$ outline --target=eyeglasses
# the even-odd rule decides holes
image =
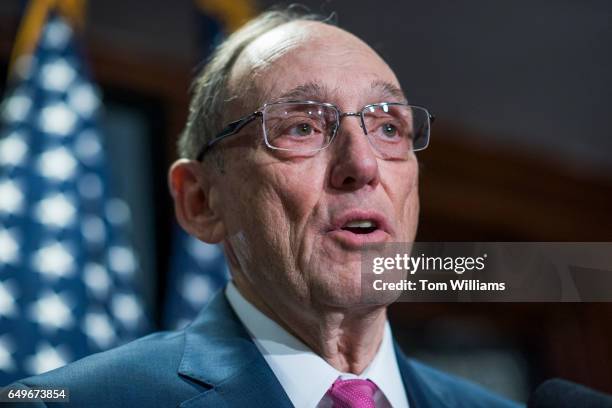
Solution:
[[[334,104],[311,101],[282,101],[264,104],[260,109],[231,123],[201,149],[196,160],[201,161],[206,153],[216,144],[222,140],[237,133],[246,125],[259,117],[261,121],[265,143],[271,149],[293,152],[303,155],[313,155],[329,146],[335,137],[342,118],[349,116],[359,117],[361,127],[371,144],[383,159],[408,159],[411,152],[425,149],[429,143],[431,125],[435,118],[425,107],[393,102],[384,102],[366,105],[358,112],[342,112]]]

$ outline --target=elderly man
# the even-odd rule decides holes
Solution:
[[[510,407],[514,404],[472,385],[406,358],[393,340],[386,314],[386,304],[364,303],[361,295],[360,250],[367,243],[410,242],[415,238],[419,208],[417,151],[428,145],[430,116],[424,108],[409,105],[393,71],[369,46],[351,34],[314,17],[288,10],[264,13],[222,43],[197,80],[187,127],[180,141],[181,158],[170,168],[169,181],[179,222],[191,234],[208,243],[223,243],[233,279],[185,331],[154,334],[109,352],[94,355],[58,370],[21,381],[12,387],[48,388],[69,387],[71,406],[290,407]]]

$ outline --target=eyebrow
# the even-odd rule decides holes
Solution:
[[[379,92],[385,98],[389,98],[396,99],[402,102],[407,103],[408,101],[404,93],[400,88],[393,84],[386,81],[380,80],[375,80],[371,85],[373,90]]]
[[[313,82],[310,82],[297,86],[280,95],[277,99],[282,100],[290,100],[315,99],[323,101],[329,99],[330,93],[331,93],[328,88],[320,84]]]
[[[325,102],[331,99],[330,97],[332,93],[328,87],[315,82],[307,82],[307,83],[299,85],[285,92],[276,98],[274,99],[279,101],[286,100],[316,100]],[[382,80],[376,80],[371,83],[371,89],[377,93],[382,97],[382,100],[377,102],[387,101],[386,98],[391,99],[392,100],[387,102],[395,101],[407,103],[407,99],[403,91],[397,86],[389,82]]]

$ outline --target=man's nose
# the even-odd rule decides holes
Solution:
[[[349,116],[343,118],[332,145],[332,156],[331,183],[334,188],[342,190],[356,190],[361,188],[366,185],[376,186],[380,181],[377,157],[373,147],[370,143],[361,126],[361,118],[358,116]]]

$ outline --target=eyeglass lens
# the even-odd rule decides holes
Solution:
[[[339,125],[340,114],[336,108],[330,105],[287,102],[267,105],[263,112],[264,134],[268,145],[273,148],[290,151],[303,152],[315,152],[328,146],[331,142]],[[396,159],[406,159],[412,151],[420,150],[426,147],[429,139],[429,113],[423,108],[400,104],[383,103],[366,106],[362,112],[368,138],[370,142],[383,158]]]

